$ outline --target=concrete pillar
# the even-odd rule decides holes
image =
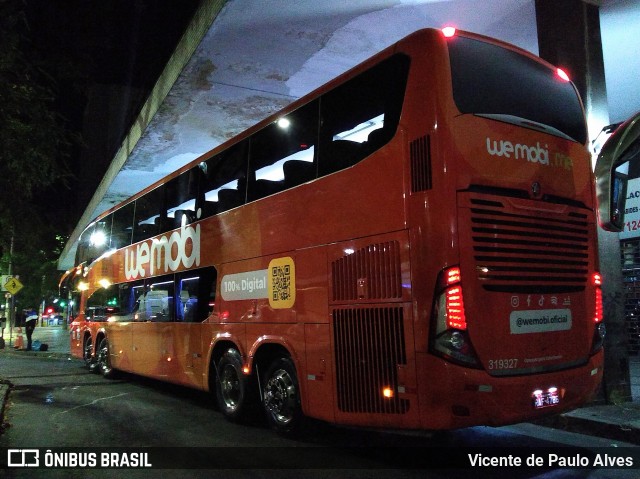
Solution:
[[[566,70],[580,92],[587,116],[590,140],[595,139],[601,129],[609,123],[598,5],[580,0],[536,0],[536,15],[540,56],[551,63]],[[598,228],[600,271],[603,277],[604,314],[606,327],[604,380],[600,399],[610,403],[617,403],[631,400],[627,343],[624,313],[624,287],[622,279],[620,244],[617,233],[609,233]]]

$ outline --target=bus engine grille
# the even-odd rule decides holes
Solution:
[[[400,256],[400,246],[398,241],[389,241],[384,243],[372,244],[359,249],[353,253],[340,258],[332,263],[333,291],[333,300],[337,302],[353,300],[388,299],[401,298],[402,294]],[[359,289],[359,283],[366,286]]]
[[[430,136],[424,136],[410,142],[409,146],[411,165],[411,183],[412,193],[430,190],[432,186],[431,157],[430,152]]]
[[[519,293],[550,293],[573,292],[584,289],[588,277],[590,260],[589,255],[590,236],[594,226],[588,222],[590,211],[571,205],[551,205],[545,210],[532,202],[530,209],[514,208],[509,201],[472,196],[468,199],[470,207],[464,215],[470,226],[471,242],[473,249],[473,261],[478,279],[486,290]]]
[[[338,407],[341,411],[351,413],[372,413],[403,414],[409,410],[409,401],[398,397],[398,365],[406,364],[406,355],[402,307],[378,307],[374,308],[354,308],[334,309],[333,320]],[[384,388],[390,388],[394,393],[392,398],[382,396]]]

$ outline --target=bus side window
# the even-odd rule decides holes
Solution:
[[[285,185],[285,188],[291,188],[293,187],[315,179],[316,175],[316,168],[314,163],[312,162],[300,160],[289,160],[283,163],[283,169]]]
[[[216,272],[215,268],[205,268],[184,273],[177,278],[177,297],[176,320],[187,322],[201,322],[205,320],[210,313],[208,305],[212,288],[215,296],[216,276]]]
[[[160,186],[136,200],[133,236],[134,243],[153,237],[160,233],[160,229],[161,219],[164,212],[163,208],[164,196],[164,186]]]
[[[168,276],[157,277],[148,281],[147,286],[144,293],[138,297],[137,308],[135,315],[139,321],[165,322],[169,322],[173,321],[175,317],[174,310],[174,279],[172,275]]]
[[[119,285],[118,303],[119,309],[119,314],[115,316],[117,321],[139,321],[144,319],[139,318],[138,314],[139,302],[140,297],[144,294],[145,290],[144,282],[142,280],[132,283],[124,283]]]
[[[96,290],[86,299],[85,308],[85,315],[88,321],[107,321],[107,309],[111,312],[117,311],[118,285],[112,285],[107,288],[100,288]]]
[[[317,140],[318,111],[319,105],[318,101],[314,101],[288,114],[254,134],[251,138],[249,169],[248,201],[256,200],[279,192],[315,178],[315,156]]]
[[[186,277],[178,278],[177,285],[177,300],[176,321],[194,322],[197,311],[198,296],[197,291],[200,278],[196,271],[189,275],[182,275]]]
[[[76,265],[85,262],[90,263],[99,257],[109,249],[112,221],[113,215],[108,215],[85,229],[79,239],[79,243],[76,258]]]
[[[217,270],[213,267],[202,269],[201,281],[199,285],[198,294],[199,299],[197,316],[194,320],[198,322],[204,321],[214,310],[215,304],[217,281]]]
[[[403,55],[396,55],[378,64],[361,74],[323,95],[321,102],[320,155],[319,176],[327,175],[354,165],[390,141],[397,129],[403,102],[409,66],[409,58]]]
[[[196,202],[198,195],[198,183],[199,173],[198,169],[193,169],[183,173],[166,184],[165,192],[166,218],[164,225],[163,232],[179,228],[183,222],[189,224],[196,219]]]
[[[144,285],[142,280],[131,283],[112,284],[107,288],[100,288],[87,298],[85,313],[89,317],[93,316],[94,320],[105,321],[127,322],[136,320],[135,316],[137,311],[138,299],[144,291]]]
[[[135,202],[132,202],[113,212],[113,221],[110,239],[110,247],[117,249],[131,245],[134,219]]]
[[[220,213],[244,204],[246,197],[246,179],[248,155],[248,141],[246,140],[232,146],[219,154],[205,161],[200,167],[202,171],[200,188],[203,192],[201,218]]]

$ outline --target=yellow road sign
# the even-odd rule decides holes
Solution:
[[[9,277],[5,284],[4,285],[4,289],[13,295],[17,294],[23,287],[24,286],[17,278],[13,277]]]

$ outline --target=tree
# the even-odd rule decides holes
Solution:
[[[68,173],[64,162],[70,150],[71,143],[69,133],[62,118],[55,109],[55,83],[43,68],[43,62],[29,53],[28,28],[22,2],[17,0],[0,0],[0,180],[4,184],[0,191],[0,219],[9,227],[30,210],[29,203],[35,190],[50,185]]]
[[[22,299],[38,302],[24,305],[32,307],[39,303],[44,293],[42,286],[51,282],[43,279],[43,275],[51,275],[49,266],[56,247],[56,235],[54,226],[42,216],[43,208],[33,200],[45,189],[69,176],[67,162],[75,138],[56,109],[56,83],[46,68],[51,67],[51,60],[40,56],[29,40],[29,28],[25,12],[26,5],[20,0],[0,0],[0,245],[3,251],[2,271],[7,274],[9,261],[13,262],[12,274],[20,274],[22,282],[29,285],[22,294]],[[14,241],[14,255],[9,259],[10,241]],[[36,285],[39,293],[28,291]]]

